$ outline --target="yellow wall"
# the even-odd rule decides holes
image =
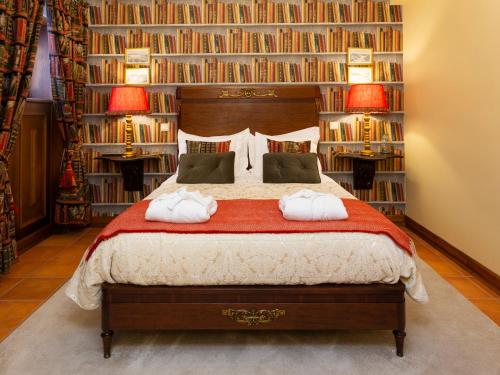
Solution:
[[[393,3],[403,4],[404,26],[405,122],[407,183],[407,215],[496,273],[500,275],[500,20],[500,1],[484,0],[467,1],[461,0],[398,0]]]

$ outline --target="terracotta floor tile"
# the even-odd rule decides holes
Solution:
[[[12,266],[10,271],[8,272],[9,277],[26,277],[32,275],[35,270],[39,267],[45,263],[42,261],[27,261],[20,259],[18,259],[16,263]]]
[[[13,288],[0,297],[0,300],[44,300],[51,296],[66,280],[65,278],[54,278],[44,279],[32,278],[30,279],[24,279]]]
[[[476,284],[472,278],[468,277],[444,277],[447,281],[457,289],[464,296],[469,299],[494,298],[494,296]]]
[[[500,300],[500,295],[495,289],[487,284],[481,279],[478,276],[473,274],[472,277],[473,281],[480,287],[485,290],[496,298]]]
[[[47,246],[37,245],[30,249],[26,252],[20,255],[20,260],[25,261],[27,260],[32,261],[45,261],[51,259],[61,251],[65,249],[65,246]]]
[[[0,301],[0,327],[7,330],[16,328],[19,325],[41,304],[41,301],[17,301],[13,302],[9,301]]]
[[[73,274],[79,263],[79,259],[75,258],[76,259],[61,259],[50,261],[37,268],[33,273],[31,277],[48,278],[68,278]]]
[[[0,278],[0,298],[6,293],[18,284],[22,279],[20,278],[11,278],[4,277]]]
[[[435,271],[443,277],[461,277],[470,276],[467,272],[457,265],[446,258],[442,257],[441,259],[437,259],[433,258],[425,261],[428,265],[432,267]]]
[[[426,248],[421,246],[417,246],[417,255],[423,260],[427,262],[427,260],[441,261],[442,259],[443,261],[442,256],[435,253]]]
[[[500,326],[500,301],[493,299],[469,299],[475,305],[489,317],[494,321]]]
[[[12,333],[12,330],[8,329],[4,329],[0,328],[0,342],[1,342],[6,338],[7,338],[10,333]]]
[[[54,257],[53,260],[58,260],[65,261],[63,260],[72,261],[77,261],[81,260],[82,257],[85,252],[86,248],[71,246],[72,247],[65,248]]]

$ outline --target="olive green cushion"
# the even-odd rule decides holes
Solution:
[[[317,161],[317,155],[314,153],[268,153],[263,155],[263,183],[320,183],[321,181]]]
[[[234,171],[235,151],[221,153],[189,154],[184,154],[180,155],[178,176],[176,181],[179,183],[191,184],[206,183],[217,184],[234,183]]]

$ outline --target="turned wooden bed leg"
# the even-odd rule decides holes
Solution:
[[[404,357],[404,340],[406,336],[405,327],[405,302],[403,298],[403,301],[399,304],[398,309],[398,328],[392,331],[395,337],[396,347],[396,352],[399,357]]]
[[[399,357],[403,357],[404,355],[404,340],[406,335],[405,331],[394,330],[393,333],[395,338],[396,346],[396,352]]]
[[[107,331],[103,331],[101,334],[102,339],[103,343],[103,350],[104,358],[109,358],[111,354],[111,351],[112,337],[114,333],[111,329]]]

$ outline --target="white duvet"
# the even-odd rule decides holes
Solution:
[[[396,283],[399,279],[405,284],[407,292],[413,299],[422,302],[427,301],[427,295],[416,266],[415,259],[402,250],[388,236],[362,233],[333,233],[259,234],[190,234],[142,233],[122,234],[102,242],[97,248],[88,262],[83,259],[70,281],[65,294],[85,309],[95,309],[101,305],[101,283],[128,283],[140,285],[248,285],[255,284],[284,285],[332,283]],[[192,185],[204,195],[211,195],[217,200],[246,198],[251,199],[278,199],[285,194],[289,195],[304,188],[332,194],[342,198],[355,198],[329,178],[322,175],[322,183],[315,185],[293,184],[264,184],[249,176],[238,179],[235,184],[213,185]],[[165,193],[173,192],[181,186],[175,183],[176,176],[173,176],[146,198],[151,199]]]

